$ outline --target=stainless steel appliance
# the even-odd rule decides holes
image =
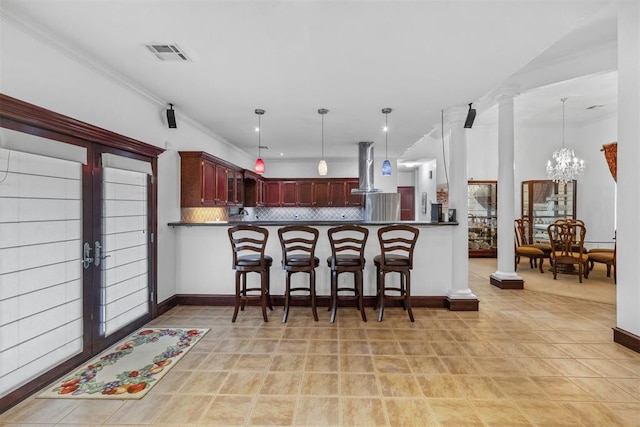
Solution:
[[[400,217],[400,193],[369,193],[365,195],[365,219],[368,221],[399,221]]]

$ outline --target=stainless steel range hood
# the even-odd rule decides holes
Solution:
[[[358,157],[359,177],[359,188],[350,190],[352,194],[359,194],[378,193],[382,190],[374,188],[374,162],[373,141],[364,141],[359,143]]]

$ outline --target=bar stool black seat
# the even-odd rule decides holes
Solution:
[[[269,274],[273,260],[271,256],[264,254],[269,233],[268,229],[248,224],[239,224],[227,229],[233,252],[233,260],[232,267],[235,271],[235,304],[232,322],[236,321],[239,309],[244,310],[246,301],[260,300],[264,322],[268,322],[266,308],[273,310],[270,295],[270,287]],[[260,286],[247,286],[247,274],[252,272],[260,274]]]
[[[331,301],[330,308],[331,312],[330,321],[332,324],[335,320],[337,311],[338,299],[355,299],[363,321],[367,321],[364,308],[363,291],[363,272],[366,261],[364,255],[364,251],[369,232],[367,228],[356,225],[347,224],[330,228],[328,234],[331,250],[331,255],[327,259],[327,263],[331,270]],[[342,273],[353,273],[354,277],[354,283],[353,287],[338,287],[338,275]],[[339,295],[343,291],[353,292],[353,295]]]
[[[377,277],[376,284],[377,284],[376,307],[379,311],[378,316],[378,321],[382,320],[384,311],[385,299],[402,301],[403,309],[407,311],[411,322],[415,322],[411,307],[411,271],[413,264],[413,255],[419,232],[418,228],[402,224],[385,226],[378,229],[378,236],[381,253],[373,258],[376,267]],[[395,272],[400,274],[400,280],[397,286],[386,284],[386,274]]]
[[[278,233],[282,250],[282,266],[286,273],[285,304],[282,322],[286,322],[288,317],[289,309],[292,297],[292,292],[306,291],[311,302],[312,311],[315,321],[318,321],[316,305],[316,286],[315,269],[319,264],[319,260],[315,255],[315,250],[319,234],[318,230],[312,227],[299,225],[292,225],[279,228]],[[309,287],[291,287],[291,275],[300,272],[309,273]]]

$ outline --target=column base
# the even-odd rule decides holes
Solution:
[[[498,273],[494,273],[490,275],[490,284],[497,287],[501,289],[524,289],[524,282],[522,278],[516,274],[510,275],[506,275]]]
[[[479,311],[479,301],[477,298],[471,299],[465,299],[446,297],[445,302],[445,307],[451,311]]]
[[[640,336],[634,334],[614,326],[613,331],[613,341],[630,349],[636,352],[640,353]]]

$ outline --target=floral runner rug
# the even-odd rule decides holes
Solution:
[[[178,328],[143,328],[101,354],[86,365],[71,373],[36,397],[41,398],[86,398],[119,399],[141,399],[210,329]]]

